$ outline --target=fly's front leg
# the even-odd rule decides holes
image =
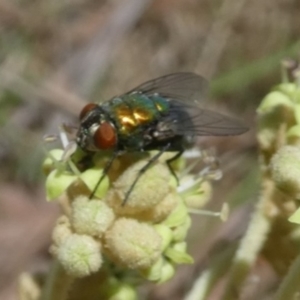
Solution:
[[[97,183],[90,196],[89,195],[89,199],[93,198],[93,195],[94,197],[96,191],[100,185],[102,181],[109,171],[111,167],[113,162],[117,157],[120,153],[119,151],[114,151],[108,162],[106,164],[103,170],[103,172]]]

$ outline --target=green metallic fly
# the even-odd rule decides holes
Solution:
[[[197,74],[185,72],[166,75],[146,82],[124,94],[115,97],[101,104],[89,103],[83,108],[80,114],[80,126],[77,133],[77,145],[83,150],[89,153],[104,150],[112,150],[111,158],[107,164],[95,190],[109,170],[115,158],[123,153],[156,150],[158,151],[139,172],[135,180],[129,189],[123,202],[125,204],[131,192],[142,174],[165,152],[174,152],[174,156],[166,161],[172,173],[176,176],[169,164],[180,156],[196,136],[228,136],[241,134],[249,130],[241,122],[213,111],[202,109],[199,104],[208,85],[206,80]]]

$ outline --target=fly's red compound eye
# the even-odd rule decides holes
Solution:
[[[98,106],[97,104],[93,103],[88,103],[88,104],[84,106],[80,113],[79,118],[81,120],[92,110]]]
[[[117,139],[115,128],[109,122],[105,122],[101,124],[100,124],[99,128],[95,131],[94,136],[94,143],[97,148],[102,149],[110,149],[114,147],[116,145]]]

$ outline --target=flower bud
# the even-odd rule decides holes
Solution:
[[[278,188],[295,198],[300,198],[300,148],[293,146],[283,146],[272,158],[270,166],[272,178],[276,184]]]
[[[125,213],[133,213],[149,209],[163,200],[169,192],[170,188],[168,184],[170,176],[168,168],[163,164],[156,162],[151,166],[142,174],[137,183],[131,192],[129,197],[127,200],[126,205],[122,205],[127,193],[136,179],[140,171],[147,163],[147,161],[143,160],[132,165],[115,181],[113,189],[107,194],[106,200],[116,213],[120,214]]]
[[[67,189],[77,178],[77,176],[69,172],[65,171],[54,170],[52,171],[51,171],[46,180],[46,196],[48,201],[50,201],[56,198],[64,193]]]
[[[289,220],[288,218],[289,222],[293,223],[300,224],[300,208],[298,208],[289,218]],[[297,241],[299,240],[299,236],[297,236]],[[297,233],[299,233],[298,231]]]
[[[58,218],[58,219],[52,233],[52,239],[55,245],[58,246],[64,241],[65,241],[67,237],[68,237],[72,234],[70,221],[69,220],[67,216],[62,216]]]
[[[172,240],[176,242],[180,242],[184,240],[185,240],[187,233],[191,225],[191,220],[190,216],[188,216],[185,221],[185,222],[178,226],[173,229],[173,238]]]
[[[273,152],[275,147],[275,143],[278,136],[277,131],[277,127],[276,129],[272,128],[262,128],[258,130],[257,137],[261,150]]]
[[[64,268],[71,276],[78,277],[82,277],[87,276],[99,270],[102,263],[101,251],[100,243],[94,240],[92,237],[84,235],[72,234],[63,241],[59,246],[57,250],[57,257],[60,262]]]
[[[199,184],[198,184],[197,188],[186,195],[183,196],[185,202],[188,208],[193,208],[198,209],[202,207],[208,202],[211,197],[212,191],[212,187],[209,181],[204,181]]]
[[[175,193],[170,192],[162,201],[153,207],[144,211],[137,213],[130,214],[128,213],[124,213],[124,216],[131,216],[141,221],[150,222],[155,224],[161,222],[168,217],[175,208],[177,206],[179,199],[178,195]]]
[[[159,281],[161,278],[162,272],[162,268],[164,264],[165,259],[161,256],[155,263],[148,268],[141,271],[141,275],[145,278],[151,281]]]
[[[63,155],[64,151],[61,149],[54,149],[50,151],[49,150],[48,156],[44,161],[42,165],[42,169],[45,175],[48,175],[51,171],[57,167],[56,164],[57,161],[58,163],[61,159]]]
[[[72,214],[71,216],[72,224],[76,232],[76,233],[90,235],[90,236],[101,237],[108,228],[113,222],[115,217],[113,212],[111,208],[104,202],[100,200],[90,200],[84,196],[79,196],[73,201],[72,206]]]
[[[96,168],[91,168],[87,170],[80,174],[80,179],[84,182],[91,192],[94,192],[94,195],[100,199],[106,194],[109,187],[109,181],[107,176],[105,176],[102,180],[100,184],[95,192],[94,191],[99,182],[99,181],[103,174],[103,169],[94,167]]]
[[[175,272],[175,266],[171,263],[166,260],[165,259],[163,266],[162,265],[161,276],[159,282],[159,283],[163,283],[168,281],[169,280],[174,276]]]
[[[300,124],[300,104],[296,104],[294,108],[295,117],[297,124]]]
[[[273,113],[276,108],[277,110],[279,106],[282,109],[293,110],[293,104],[290,98],[290,97],[279,91],[272,91],[264,97],[262,101],[257,110],[257,113],[260,115],[269,113]],[[279,109],[278,112],[279,114]]]
[[[154,227],[157,232],[161,237],[162,238],[162,242],[161,251],[163,252],[169,245],[172,239],[173,235],[173,233],[171,229],[167,226],[163,224],[156,224],[158,225],[154,225]]]
[[[131,286],[131,285],[123,283],[120,283],[116,288],[115,290],[110,297],[106,298],[109,300],[136,300],[137,298],[136,289]]]
[[[299,125],[295,125],[293,126],[288,130],[286,135],[288,144],[291,145],[297,146],[300,145],[300,123]]]
[[[187,219],[189,217],[188,214],[187,208],[183,202],[183,200],[179,198],[180,199],[176,207],[171,213],[162,223],[172,228],[175,227],[176,227],[184,223]]]
[[[293,99],[294,97],[295,92],[297,91],[297,87],[295,83],[291,82],[284,82],[286,83],[282,83],[276,86],[276,91],[280,92]]]
[[[160,256],[162,248],[162,239],[153,227],[147,223],[143,223],[133,219],[125,218],[121,218],[116,220],[112,227],[105,233],[105,242],[106,244],[104,249],[111,258],[114,261],[122,265],[131,269],[143,269],[148,268],[157,261]]]
[[[177,264],[192,264],[194,261],[192,257],[188,254],[186,252],[186,242],[181,242],[171,245],[164,253],[164,255],[170,259],[172,261]]]
[[[260,147],[263,151],[268,151],[273,152],[275,148],[278,137],[278,131],[281,125],[284,124],[288,127],[292,126],[296,124],[295,114],[294,110],[295,106],[291,98],[287,95],[279,91],[273,91],[265,97],[257,110],[258,116],[258,133],[257,135]]]

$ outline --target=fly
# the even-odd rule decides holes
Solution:
[[[174,156],[166,162],[172,174],[177,178],[169,163],[180,157],[195,136],[228,136],[241,134],[249,130],[237,120],[213,111],[202,109],[199,104],[208,85],[206,80],[197,74],[185,72],[166,75],[146,82],[124,94],[115,97],[101,104],[91,103],[85,105],[80,113],[80,124],[77,134],[76,142],[81,149],[87,152],[95,152],[103,150],[111,150],[112,154],[104,169],[103,173],[90,197],[92,198],[99,185],[109,170],[115,158],[124,153],[156,150],[158,151],[139,172],[135,180],[127,192],[122,204],[124,205],[142,174],[165,152],[174,152]]]

